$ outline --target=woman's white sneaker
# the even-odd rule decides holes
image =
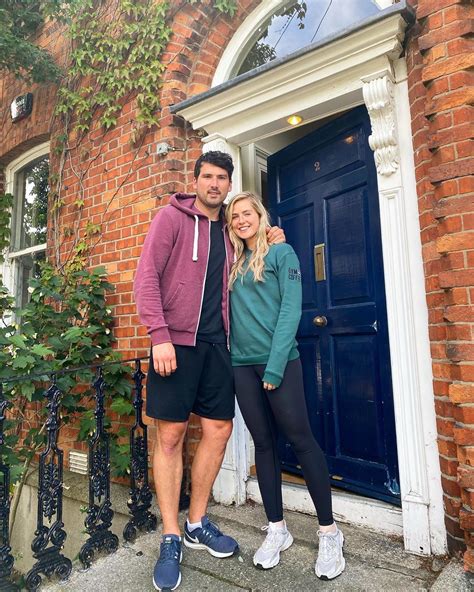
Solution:
[[[341,531],[338,528],[335,533],[328,533],[318,532],[319,542],[319,547],[317,560],[315,566],[315,572],[318,578],[325,580],[329,580],[334,578],[341,574],[345,568],[345,560],[343,554],[343,548],[344,538]]]
[[[286,527],[277,527],[271,523],[267,526],[262,527],[262,530],[267,531],[267,535],[263,543],[254,555],[253,560],[254,565],[260,569],[269,569],[274,567],[280,562],[280,553],[290,547],[293,542],[293,538]]]

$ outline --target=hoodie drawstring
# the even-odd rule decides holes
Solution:
[[[199,219],[197,215],[194,215],[195,222],[194,235],[192,260],[197,262],[198,258],[198,249],[199,227]]]

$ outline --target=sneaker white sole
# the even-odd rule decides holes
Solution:
[[[283,545],[274,557],[270,560],[262,562],[255,561],[255,556],[253,560],[254,566],[258,569],[264,569],[262,570],[270,569],[274,567],[279,564],[280,560],[280,553],[286,550],[293,544],[294,540],[290,532],[288,537]]]
[[[170,590],[172,591],[177,589],[181,582],[181,573],[179,573],[178,581],[174,587],[170,588],[169,587],[161,588],[156,584],[154,578],[153,579],[153,584],[155,589],[161,592],[162,591],[166,591]]]
[[[343,558],[342,562],[338,569],[334,573],[330,575],[324,574],[320,574],[317,569],[315,569],[315,573],[319,579],[328,581],[333,579],[337,577],[344,571],[345,567],[345,559]]]
[[[189,548],[196,550],[206,550],[213,556],[217,558],[225,558],[230,557],[234,554],[236,550],[229,552],[219,552],[214,550],[203,544],[199,543],[195,543],[191,542],[184,538],[184,545]]]

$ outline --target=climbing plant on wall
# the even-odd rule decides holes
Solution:
[[[94,0],[9,0],[0,5],[0,70],[7,70],[20,77],[38,82],[51,81],[59,82],[55,114],[57,118],[53,135],[54,145],[53,154],[59,158],[50,179],[51,190],[49,215],[52,219],[50,238],[50,255],[57,269],[62,272],[67,268],[81,268],[86,262],[90,244],[96,242],[101,233],[100,225],[81,224],[81,213],[84,203],[84,180],[88,173],[88,166],[72,168],[70,160],[71,154],[81,150],[81,161],[91,160],[95,157],[81,147],[94,125],[96,133],[101,131],[104,135],[115,126],[123,105],[133,97],[136,107],[132,132],[135,154],[130,165],[131,170],[146,131],[159,122],[159,88],[166,65],[162,60],[163,53],[172,33],[170,25],[175,14],[188,4],[200,5],[210,13],[233,16],[237,9],[237,0],[109,0],[105,2]],[[62,26],[64,35],[68,41],[66,55],[61,57],[64,66],[59,66],[47,50],[34,44],[34,35],[39,28],[49,21],[56,21]],[[61,230],[60,219],[64,198],[63,174],[67,163],[77,179],[78,190],[74,203],[77,213],[74,224]],[[120,187],[109,199],[115,199]]]
[[[8,423],[8,449],[15,479],[25,475],[25,469],[44,440],[41,416],[44,410],[38,404],[36,418],[29,415],[30,404],[41,400],[44,385],[37,378],[38,371],[44,377],[70,366],[89,366],[96,361],[119,360],[113,349],[113,314],[105,299],[111,288],[104,269],[86,270],[91,246],[100,239],[102,226],[81,221],[84,204],[84,182],[89,172],[90,163],[101,154],[102,142],[116,125],[124,104],[134,101],[135,111],[130,149],[134,152],[130,165],[131,171],[146,132],[159,123],[159,90],[166,65],[162,58],[172,34],[171,23],[176,13],[188,4],[199,4],[201,0],[108,0],[10,0],[0,5],[0,68],[23,78],[38,82],[53,81],[58,83],[51,162],[55,165],[49,179],[49,211],[48,262],[30,284],[31,299],[23,311],[17,310],[5,288],[0,287],[0,376],[3,380],[14,373],[24,375],[24,379],[7,387],[7,395],[15,398],[15,418]],[[83,405],[83,398],[89,391],[74,391],[75,382],[90,383],[91,370],[76,374],[66,374],[57,382],[66,394],[64,422],[71,422],[80,411],[80,436],[86,438],[92,426],[92,415]],[[61,68],[46,51],[34,45],[34,32],[49,19],[57,20],[68,43]],[[106,381],[114,387],[113,410],[126,416],[131,410],[124,366],[113,364],[107,367]],[[61,224],[65,196],[64,175],[65,168],[76,177],[78,189],[72,201],[68,194],[68,206],[75,208],[75,221],[72,227]],[[123,474],[127,469],[128,445],[118,433],[113,441],[113,460],[116,472]],[[10,195],[0,195],[0,252],[8,244]],[[236,0],[210,0],[201,4],[214,15],[234,15],[237,8]],[[28,439],[20,439],[18,425],[28,426]],[[9,59],[4,40],[10,43],[10,53],[15,52],[15,60]],[[78,155],[79,166],[72,166],[72,155]],[[93,132],[95,138],[91,154],[90,136]],[[119,187],[109,199],[114,200],[119,191]]]
[[[82,161],[88,161],[84,167],[79,166],[72,170],[77,179],[78,191],[73,205],[78,209],[74,228],[65,228],[63,236],[59,235],[59,218],[64,199],[63,174],[67,160],[73,152],[78,152],[91,131],[105,139],[107,132],[115,126],[124,104],[133,99],[136,108],[131,133],[131,149],[135,152],[130,164],[130,173],[147,130],[159,123],[159,91],[166,66],[161,57],[172,34],[171,23],[174,15],[186,4],[198,4],[200,0],[185,0],[178,2],[147,0],[112,0],[108,2],[76,1],[61,6],[60,18],[67,24],[66,34],[69,40],[68,68],[58,91],[58,99],[55,113],[60,122],[55,149],[60,158],[57,171],[52,178],[52,213],[56,265],[72,264],[72,258],[80,265],[84,264],[89,245],[96,242],[102,228],[85,225],[82,235],[78,232],[84,200],[84,180],[88,173],[88,165],[94,157],[88,150],[83,150]],[[217,0],[206,4],[207,10],[217,14],[222,13],[232,16],[237,8],[236,0]],[[121,185],[109,198],[108,207],[118,194],[127,177],[125,173]],[[63,244],[69,242],[69,252],[65,257]],[[95,147],[95,155],[99,155],[100,148]]]

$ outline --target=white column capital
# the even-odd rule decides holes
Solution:
[[[363,79],[363,97],[371,120],[372,133],[368,139],[370,147],[373,151],[377,170],[380,175],[389,176],[398,171],[400,161],[394,95],[394,84],[391,76],[388,72],[376,78]]]
[[[230,155],[232,158],[234,166],[234,170],[232,178],[232,189],[229,193],[226,201],[241,190],[242,181],[241,180],[241,171],[240,152],[239,148],[236,144],[229,142],[225,136],[215,133],[205,137],[202,140],[202,150],[204,154],[210,151],[219,151]]]
[[[203,153],[211,151],[219,151],[227,153],[232,156],[232,149],[225,137],[221,135],[216,133],[205,137],[202,139],[203,147]]]

